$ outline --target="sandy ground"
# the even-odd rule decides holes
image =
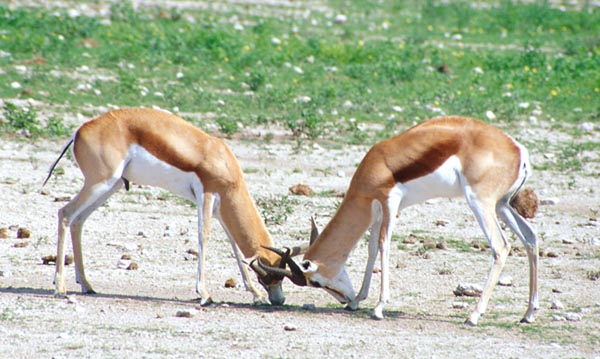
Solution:
[[[504,273],[512,278],[513,286],[498,286],[478,328],[465,327],[462,323],[476,299],[453,296],[458,282],[484,283],[490,261],[490,252],[462,251],[474,241],[483,241],[482,234],[463,199],[438,199],[404,210],[394,232],[401,236],[392,243],[391,299],[382,322],[370,318],[379,292],[379,279],[376,273],[371,293],[358,312],[348,312],[321,289],[295,287],[290,281],[284,284],[287,300],[284,307],[252,306],[252,296],[241,287],[225,288],[225,281],[230,278],[242,282],[230,247],[220,226],[214,221],[208,261],[208,287],[217,304],[202,308],[195,300],[195,258],[186,251],[196,247],[196,211],[191,205],[158,189],[134,186],[130,192],[120,191],[89,218],[84,231],[84,253],[88,277],[99,295],[79,295],[72,264],[66,268],[69,299],[53,298],[53,265],[43,265],[40,257],[55,254],[56,212],[80,187],[83,180],[74,162],[64,159],[42,194],[39,187],[64,143],[42,140],[31,142],[3,138],[0,143],[0,227],[8,227],[8,238],[0,240],[0,357],[94,358],[235,357],[275,358],[354,357],[460,358],[466,356],[480,358],[600,358],[600,282],[589,279],[589,273],[600,270],[600,232],[596,216],[599,206],[597,190],[599,183],[597,162],[589,163],[581,173],[567,174],[538,170],[529,184],[544,199],[555,204],[543,205],[532,223],[540,235],[542,251],[557,255],[541,257],[540,280],[540,310],[535,324],[518,325],[527,303],[527,262],[524,256],[510,256]],[[241,163],[253,198],[271,201],[288,195],[293,211],[282,224],[267,226],[278,245],[295,245],[308,238],[309,216],[317,214],[319,226],[325,226],[341,199],[330,193],[343,192],[367,147],[350,145],[329,150],[327,144],[297,147],[294,141],[284,140],[279,143],[240,139],[228,141]],[[362,240],[347,263],[356,289],[360,284],[366,258],[366,243]],[[447,240],[450,248],[429,250],[426,256],[417,255],[422,239]],[[291,196],[288,187],[303,182],[324,196]],[[122,254],[129,253],[140,269],[126,270],[118,267]],[[16,239],[19,226],[31,230],[31,238]],[[564,309],[550,309],[554,299],[564,304]],[[544,154],[533,153],[533,162],[544,161]],[[191,318],[177,317],[179,311],[189,311]],[[466,302],[467,308],[455,309],[456,302]],[[415,244],[402,243],[407,236],[414,238]]]

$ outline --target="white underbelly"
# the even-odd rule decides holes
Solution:
[[[157,158],[142,147],[138,145],[132,145],[129,149],[123,176],[126,179],[137,184],[160,187],[190,200],[196,201],[195,193],[202,192],[202,184],[196,173],[190,172],[185,172]]]
[[[445,197],[449,198],[459,196],[463,194],[461,186],[461,165],[460,161],[457,157],[452,156],[435,171],[425,176],[403,183],[396,183],[396,189],[400,192],[401,200],[399,209],[405,208],[415,204],[421,203],[432,198]]]

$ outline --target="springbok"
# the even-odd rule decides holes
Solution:
[[[538,308],[537,274],[538,270],[538,251],[536,234],[511,204],[511,200],[521,195],[520,190],[531,172],[527,149],[499,129],[470,118],[460,117],[442,117],[423,122],[396,136],[373,146],[357,168],[344,199],[331,221],[306,251],[303,261],[298,265],[288,256],[284,258],[291,270],[274,268],[258,260],[258,265],[270,273],[287,276],[296,284],[323,288],[350,309],[355,311],[360,301],[367,298],[376,255],[381,254],[381,284],[379,300],[374,309],[374,318],[383,319],[383,308],[389,298],[389,268],[390,240],[396,215],[402,209],[432,198],[464,195],[491,247],[493,262],[480,299],[465,324],[476,325],[480,316],[485,312],[489,299],[501,273],[510,249],[510,244],[502,232],[496,216],[500,217],[524,244],[529,262],[529,305],[522,322],[534,322],[534,310]],[[349,254],[370,225],[371,231],[368,247],[368,259],[361,289],[356,297],[345,267]]]
[[[70,227],[77,281],[83,293],[95,293],[85,276],[82,252],[82,227],[88,216],[123,186],[129,189],[129,182],[161,187],[194,202],[197,206],[198,220],[198,245],[199,249],[196,288],[201,304],[205,305],[211,303],[212,299],[205,285],[205,259],[211,214],[219,220],[233,248],[246,288],[253,294],[255,303],[265,303],[265,297],[253,284],[249,277],[247,267],[242,263],[241,254],[248,258],[258,258],[272,266],[280,266],[280,257],[262,247],[273,245],[272,239],[249,194],[238,161],[228,146],[220,139],[210,136],[179,117],[161,110],[137,108],[110,111],[82,125],[75,133],[52,166],[44,184],[48,181],[54,169],[72,143],[75,158],[85,178],[83,188],[71,201],[58,211],[58,235],[57,258],[64,258],[65,228]],[[272,275],[252,265],[262,286],[267,290],[270,303],[277,305],[284,304],[285,298],[282,289],[282,276]],[[56,260],[55,295],[62,296],[66,294],[63,260]]]

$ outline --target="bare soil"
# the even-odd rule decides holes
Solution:
[[[84,231],[84,252],[87,274],[99,295],[81,295],[74,279],[73,265],[67,266],[68,299],[53,298],[54,265],[42,265],[42,256],[56,254],[56,211],[81,188],[82,178],[74,162],[65,158],[42,193],[39,187],[64,143],[45,140],[28,141],[4,138],[0,142],[0,228],[6,227],[8,238],[0,239],[0,357],[103,358],[251,357],[260,358],[368,357],[447,358],[595,358],[600,357],[600,282],[589,277],[600,269],[600,233],[598,223],[598,162],[588,163],[582,172],[566,174],[538,170],[529,184],[546,203],[532,222],[540,236],[542,251],[540,274],[540,309],[535,324],[517,324],[526,309],[528,284],[526,256],[511,255],[503,273],[512,277],[513,286],[498,286],[478,327],[472,328],[462,324],[477,299],[454,296],[453,291],[459,282],[484,283],[490,263],[490,252],[473,249],[471,243],[485,240],[463,199],[438,199],[404,210],[396,228],[392,251],[391,298],[381,322],[370,317],[379,292],[379,277],[375,274],[370,296],[357,312],[348,312],[323,290],[284,284],[287,300],[283,307],[253,306],[251,295],[240,285],[226,289],[226,279],[242,280],[222,228],[214,221],[208,260],[208,286],[216,304],[200,308],[194,290],[196,261],[187,251],[196,247],[196,210],[191,205],[159,189],[135,186],[128,192],[120,191],[89,218]],[[367,146],[333,146],[327,143],[298,146],[294,140],[284,139],[271,143],[247,134],[244,139],[228,140],[243,168],[253,198],[276,201],[287,195],[293,211],[282,224],[267,225],[277,245],[294,245],[308,239],[309,217],[316,214],[319,225],[324,226],[334,212],[357,164],[367,150]],[[347,263],[356,288],[360,287],[366,259],[366,241],[361,241]],[[287,188],[300,183],[307,184],[317,193],[311,196],[293,196]],[[118,263],[125,252],[140,266],[137,270],[125,270]],[[446,241],[448,249],[421,250],[427,240]],[[19,226],[31,230],[31,238],[16,238]],[[536,129],[547,138],[560,137],[547,127]],[[534,152],[532,162],[545,162],[544,154]],[[550,309],[554,299],[562,302],[564,309]],[[466,302],[467,308],[455,309],[456,302]],[[179,317],[180,311],[189,312],[190,317]]]

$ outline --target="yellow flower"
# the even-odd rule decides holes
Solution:
[[[250,46],[248,45],[244,45],[242,49],[244,53],[245,52],[246,53],[250,51]]]
[[[359,48],[360,47],[364,46],[364,40],[359,40],[358,43]]]
[[[526,73],[527,72],[530,70],[529,66],[525,65],[523,69]]]
[[[600,93],[600,88],[596,87],[595,89],[594,87],[594,92],[598,93],[599,91]]]
[[[373,75],[375,78],[378,78],[378,73],[376,72],[374,72]]]
[[[224,57],[223,61],[226,63],[230,62],[229,61],[229,58],[228,57]]]
[[[535,67],[531,69],[532,73],[536,73],[537,71],[537,70]]]
[[[428,31],[433,31],[433,26],[432,25],[428,25],[427,28]]]
[[[558,95],[558,91],[554,89],[552,91],[551,89],[550,96],[553,97],[554,97]]]
[[[232,74],[229,78],[230,81],[234,81],[235,79],[235,78]]]

